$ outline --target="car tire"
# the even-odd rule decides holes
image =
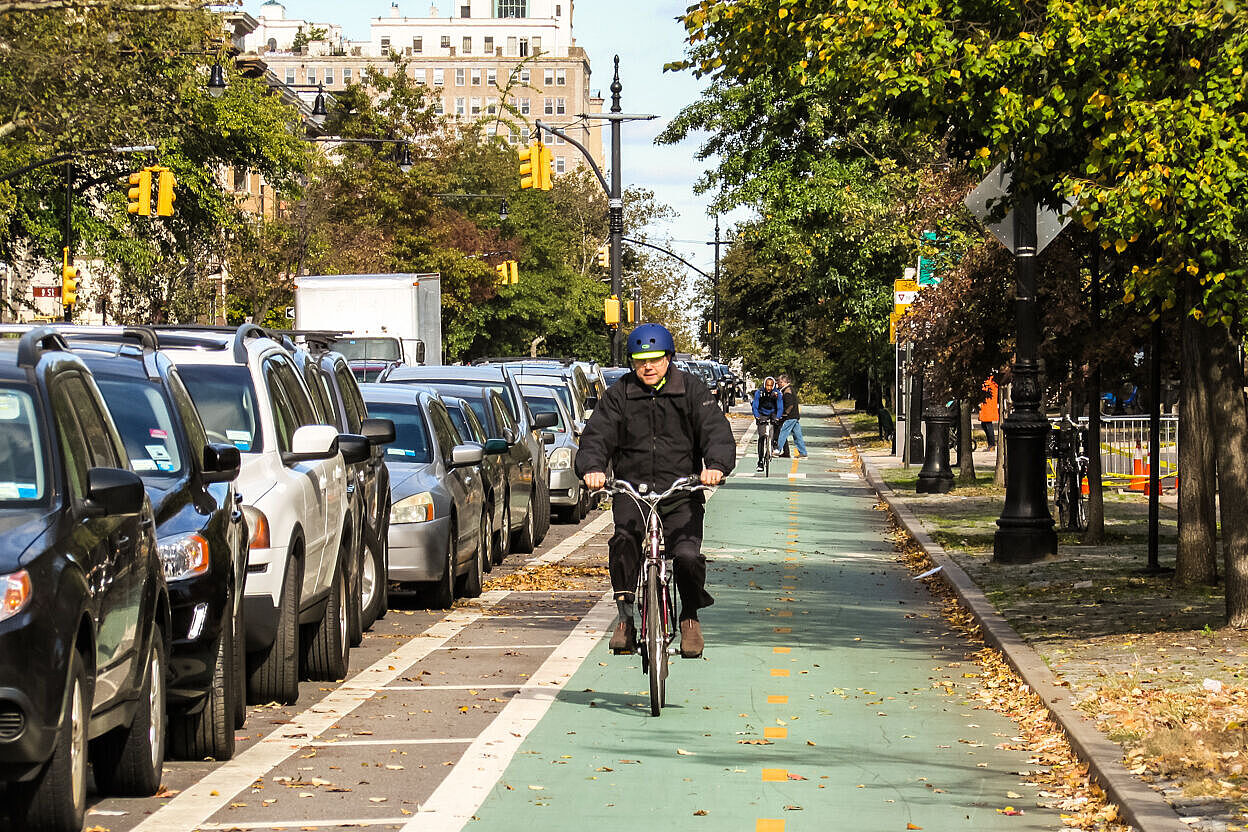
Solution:
[[[489,549],[492,533],[490,526],[489,514],[485,513],[481,517],[478,536],[477,549],[474,555],[472,563],[463,579],[463,597],[470,598],[477,598],[482,594],[485,569],[485,565],[490,558]]]
[[[345,575],[347,606],[345,612],[350,647],[355,647],[362,643],[364,628],[363,621],[362,584],[365,561],[369,556],[362,529],[361,528],[358,550],[349,554],[350,560],[342,563],[350,566]]]
[[[493,553],[494,539],[493,522],[494,510],[492,504],[487,504],[484,517],[490,530],[486,540],[485,555],[482,559],[483,567],[483,572],[487,574],[492,572],[494,564]]]
[[[381,556],[382,573],[380,586],[381,590],[376,620],[384,619],[388,611],[389,575],[388,571],[389,549],[388,535],[389,519],[392,502],[392,495],[388,492],[385,497],[383,514],[379,522],[380,529],[379,536]]]
[[[128,726],[116,729],[96,739],[89,747],[95,781],[100,791],[108,794],[143,797],[155,794],[160,787],[165,757],[166,730],[166,687],[167,665],[164,635],[159,626],[153,628],[151,641],[143,670],[144,680],[131,722]]]
[[[457,531],[454,517],[452,517],[448,529],[446,552],[444,560],[444,573],[442,578],[432,583],[428,590],[429,606],[447,610],[452,606],[455,596],[456,574],[456,549]]]
[[[310,680],[333,681],[344,679],[349,668],[350,637],[348,617],[351,595],[344,558],[350,555],[348,544],[340,548],[340,557],[335,567],[323,618],[320,622],[311,626],[304,659],[307,676]]]
[[[234,657],[235,641],[232,624],[232,609],[224,616],[222,629],[218,639],[212,678],[206,701],[197,712],[169,714],[169,749],[171,758],[187,760],[201,760],[209,757],[218,761],[225,761],[232,758],[235,748],[234,722],[235,718],[236,663]]]
[[[503,502],[502,513],[499,527],[495,529],[492,554],[492,559],[495,565],[502,564],[510,550],[512,542],[511,533],[511,512],[509,495],[505,495]]]
[[[387,595],[387,573],[386,569],[388,537],[385,529],[378,538],[375,546],[365,546],[363,567],[360,579],[360,593],[361,625],[364,630],[370,629],[383,613]]]
[[[242,604],[238,602],[238,609],[232,625],[234,642],[235,688],[233,719],[233,725],[236,730],[242,728],[246,723],[247,710],[246,633],[245,627],[244,608]]]
[[[538,502],[538,497],[535,490],[532,494],[526,512],[525,519],[520,531],[513,536],[513,551],[520,553],[532,553],[536,547],[536,535],[535,530],[537,513],[540,509]]]
[[[50,758],[31,781],[10,783],[7,794],[8,812],[13,829],[47,830],[51,832],[80,832],[84,823],[87,783],[87,733],[90,714],[90,700],[87,677],[81,657],[76,650],[71,650],[67,697]]]
[[[249,655],[248,701],[252,704],[264,704],[275,701],[284,704],[294,704],[298,699],[300,643],[300,630],[298,619],[301,597],[302,567],[300,559],[293,547],[287,560],[278,614],[279,618],[273,643],[254,657]]]
[[[551,523],[551,506],[548,480],[540,486],[539,504],[540,508],[535,517],[535,536],[534,540],[535,546],[540,545],[548,533]]]

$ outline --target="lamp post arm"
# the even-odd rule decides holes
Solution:
[[[632,238],[622,238],[623,242],[644,246],[661,252],[679,261],[705,278],[712,279],[711,275],[695,266],[679,255],[665,248],[640,240]]]
[[[569,136],[563,131],[545,124],[542,120],[537,120],[536,125],[539,129],[544,130],[560,137],[578,149],[589,163],[609,199],[612,195],[611,189],[593,157],[584,145]]]
[[[140,152],[149,152],[157,150],[156,146],[135,146],[131,147],[114,147],[64,153],[34,162],[0,176],[0,182],[6,181],[36,169],[70,161],[80,156],[97,155],[107,153],[115,153],[119,155]]]

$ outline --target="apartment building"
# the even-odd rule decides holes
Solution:
[[[527,143],[537,119],[563,130],[590,150],[600,168],[604,169],[601,121],[581,122],[578,115],[602,111],[602,98],[592,91],[589,57],[572,35],[573,0],[440,0],[422,17],[405,16],[395,1],[388,16],[371,19],[368,40],[354,41],[345,38],[340,25],[288,18],[280,0],[267,0],[256,17],[257,27],[244,39],[244,52],[258,56],[278,79],[288,85],[316,85],[331,93],[361,80],[367,67],[393,72],[392,54],[405,59],[409,76],[429,89],[437,112],[453,124],[475,124],[515,145]],[[552,146],[555,175],[585,164],[579,151],[555,135],[543,137]]]

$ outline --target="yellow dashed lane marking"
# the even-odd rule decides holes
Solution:
[[[787,653],[791,652],[791,647],[784,647],[778,646],[773,648],[773,653]]]
[[[781,589],[785,591],[791,591],[796,590],[796,585],[781,585]]]
[[[790,671],[788,669],[780,668],[773,668],[770,672],[771,676],[776,677],[787,677],[790,675]]]
[[[759,818],[756,823],[756,832],[784,832],[785,828],[785,821],[782,819],[765,819]]]
[[[791,617],[793,614],[791,610],[781,610],[776,613],[777,617]]]
[[[767,700],[768,704],[787,704],[789,699],[788,695],[768,695]]]
[[[788,634],[792,632],[792,627],[775,627],[774,632],[781,634]]]
[[[764,727],[764,737],[774,739],[787,737],[787,728],[783,727]]]
[[[788,773],[786,769],[770,769],[764,768],[762,771],[762,781],[767,782],[786,782],[788,778]]]

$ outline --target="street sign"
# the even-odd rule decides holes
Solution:
[[[889,342],[896,345],[897,341],[896,325],[901,316],[896,312],[891,312],[889,318]]]
[[[919,292],[919,285],[917,281],[908,279],[900,279],[894,281],[894,315],[899,316],[903,314],[908,306],[914,302]]]
[[[289,319],[295,319],[295,307],[291,306],[285,307],[285,316]]]
[[[918,261],[917,278],[920,286],[934,286],[939,284],[943,278],[935,273],[935,258],[920,256]],[[935,245],[940,239],[940,235],[932,231],[925,231],[922,236],[925,243]]]
[[[58,298],[62,295],[60,286],[36,286],[32,288],[32,294],[34,298]]]
[[[999,222],[989,224],[990,206],[1008,195],[1012,176],[1004,167],[1004,163],[999,163],[964,199],[964,203],[971,212],[1011,253],[1015,253],[1013,219],[1014,215],[1012,209]],[[1064,228],[1070,221],[1071,217],[1047,208],[1038,208],[1036,222],[1037,254],[1045,248]]]

